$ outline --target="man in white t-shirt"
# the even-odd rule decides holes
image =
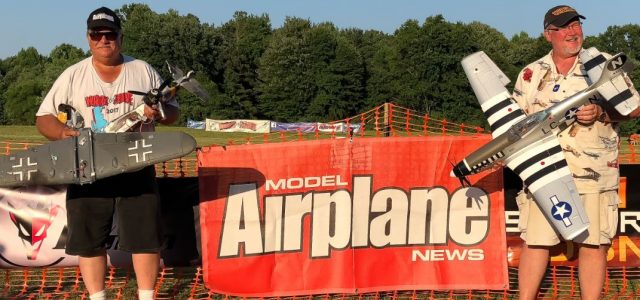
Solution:
[[[139,171],[106,178],[89,185],[69,185],[67,195],[68,239],[66,249],[67,254],[79,255],[80,270],[91,299],[105,299],[104,282],[107,264],[106,253],[107,242],[112,226],[114,213],[117,212],[118,233],[119,239],[118,249],[131,252],[139,291],[139,299],[152,299],[163,241],[161,230],[160,203],[154,170],[152,166]],[[41,134],[53,141],[79,135],[78,131],[63,124],[57,117],[59,104],[66,104],[75,108],[84,117],[85,127],[90,127],[95,132],[101,132],[109,122],[143,104],[142,97],[128,91],[146,92],[153,88],[159,87],[162,81],[156,70],[147,63],[120,53],[123,38],[120,19],[112,10],[102,7],[92,12],[87,19],[87,39],[92,56],[66,69],[56,81],[42,103],[37,113],[36,125]],[[151,121],[131,130],[153,131],[154,120],[163,124],[173,123],[178,118],[178,108],[175,100],[165,106],[165,118],[161,119],[157,108],[145,105],[144,114]]]

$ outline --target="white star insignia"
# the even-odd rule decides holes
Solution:
[[[565,214],[569,213],[568,212],[568,210],[566,208],[566,204],[564,204],[556,206],[556,213],[553,215],[557,215],[561,217],[561,218],[565,218]]]

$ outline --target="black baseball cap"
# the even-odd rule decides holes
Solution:
[[[566,25],[568,23],[575,18],[586,19],[585,17],[581,15],[573,8],[567,5],[558,5],[548,10],[544,18],[544,28],[546,29],[549,25],[553,25],[559,27]]]
[[[121,27],[120,19],[115,12],[108,8],[104,7],[100,7],[89,14],[87,21],[87,29],[92,30],[96,28],[104,27],[112,29],[115,31],[120,31]]]

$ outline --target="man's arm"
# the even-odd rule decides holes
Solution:
[[[63,139],[69,137],[76,136],[80,135],[78,131],[68,127],[58,120],[55,116],[51,115],[45,115],[41,116],[37,116],[36,121],[36,126],[39,132],[48,139],[52,141]]]

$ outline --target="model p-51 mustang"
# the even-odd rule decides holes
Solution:
[[[627,115],[638,106],[638,102],[631,92],[624,78],[624,72],[631,70],[632,66],[625,55],[620,53],[607,60],[593,47],[581,52],[580,57],[590,78],[594,83],[587,88],[546,109],[527,116],[510,95],[505,87],[510,81],[484,52],[477,52],[462,59],[463,68],[478,99],[491,127],[493,140],[469,155],[453,167],[451,175],[459,178],[485,170],[497,162],[504,164],[520,176],[525,186],[533,195],[536,202],[554,228],[567,240],[571,240],[587,229],[589,225],[588,218],[581,203],[579,194],[556,135],[576,121],[575,114],[582,105],[596,98],[594,94],[598,93],[622,115]]]
[[[88,184],[100,179],[123,173],[132,172],[151,165],[187,155],[196,148],[196,142],[192,136],[182,132],[128,132],[141,123],[148,121],[144,115],[144,104],[157,107],[163,117],[163,103],[174,97],[178,88],[183,87],[202,98],[206,98],[207,94],[200,87],[193,77],[193,70],[184,75],[182,71],[167,63],[173,78],[166,81],[158,88],[145,93],[130,91],[132,93],[143,95],[145,103],[129,113],[117,118],[106,126],[104,132],[97,133],[88,128],[83,128],[85,124],[81,115],[71,106],[62,104],[58,109],[61,113],[58,117],[63,123],[79,130],[80,135],[52,142],[0,157],[0,187],[9,187],[39,185],[81,184]]]

